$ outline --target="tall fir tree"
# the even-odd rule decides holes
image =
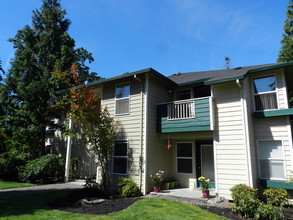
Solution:
[[[2,61],[0,59],[0,81],[2,81],[1,71],[3,74],[4,72],[4,71],[2,67]]]
[[[8,40],[13,43],[15,50],[14,58],[11,62],[11,67],[3,81],[2,87],[0,104],[4,105],[6,110],[6,114],[0,125],[0,130],[6,129],[5,133],[10,134],[11,139],[9,143],[16,149],[20,149],[27,152],[30,158],[35,158],[45,153],[45,149],[46,127],[54,113],[50,107],[55,101],[56,91],[63,89],[74,83],[70,71],[71,64],[77,64],[79,67],[79,75],[82,82],[90,82],[97,79],[95,73],[89,73],[89,69],[85,63],[93,61],[93,57],[88,51],[83,48],[75,48],[75,42],[68,33],[70,21],[65,18],[66,12],[62,7],[59,0],[42,0],[42,5],[40,10],[33,10],[32,26],[27,25],[22,29],[18,31],[14,38]]]
[[[277,62],[286,62],[293,61],[293,0],[290,0],[288,4],[289,4],[287,8],[287,17],[284,23],[284,27],[283,28],[284,32],[282,36],[283,36],[283,38],[281,42],[282,46],[279,52]]]

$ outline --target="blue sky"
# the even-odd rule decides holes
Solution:
[[[165,75],[181,72],[212,70],[224,68],[224,57],[229,55],[233,67],[271,63],[275,63],[281,46],[282,30],[286,14],[287,0],[246,0],[242,1],[228,0],[100,0],[61,0],[61,4],[67,11],[67,17],[72,22],[69,32],[76,42],[76,47],[83,47],[92,52],[95,60],[90,66],[91,70],[106,78],[129,72],[151,67]],[[12,37],[27,24],[31,24],[32,10],[41,7],[41,0],[1,0],[0,27],[0,60],[2,60],[2,67],[7,71],[9,67],[9,61],[13,56],[13,45],[6,40]]]

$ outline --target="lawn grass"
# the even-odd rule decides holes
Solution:
[[[24,183],[12,182],[0,181],[0,189],[16,188],[31,186],[34,186],[34,184]]]
[[[127,220],[138,219],[153,219],[151,220],[160,219],[176,220],[181,219],[226,219],[189,204],[182,203],[168,200],[151,198],[139,200],[131,206],[126,209],[119,212],[101,216],[68,213],[51,209],[45,204],[67,194],[64,192],[54,192],[50,193],[33,195],[0,200],[0,219],[14,220],[23,219],[61,219],[96,220],[123,219]]]

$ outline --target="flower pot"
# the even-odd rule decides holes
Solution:
[[[178,181],[174,181],[174,188],[178,188],[179,186],[179,182]]]
[[[160,191],[160,186],[154,186],[154,191],[155,193],[159,193]]]
[[[169,187],[169,183],[165,183],[164,185],[164,189],[167,190],[171,189]]]
[[[203,197],[204,198],[209,198],[209,190],[205,190],[207,191],[202,191]]]

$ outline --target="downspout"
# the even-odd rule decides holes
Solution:
[[[215,126],[215,123],[213,123],[213,145],[214,161],[215,178],[215,188],[217,196],[219,194],[218,177],[218,173],[217,154],[217,146]],[[215,109],[214,103],[212,100],[212,106],[210,103],[210,108],[213,108],[210,114],[213,114],[213,121],[215,118],[215,114],[214,107]],[[211,99],[214,99],[214,87],[215,86],[211,85]]]
[[[240,90],[241,100],[243,115],[243,119],[244,135],[246,150],[246,157],[248,168],[248,182],[249,186],[253,187],[252,170],[252,169],[251,162],[252,164],[251,158],[250,143],[250,139],[248,125],[248,118],[246,101],[244,98],[244,89],[245,87],[242,88],[242,85],[239,79],[238,80],[237,78],[236,83]]]
[[[292,133],[292,129],[290,120],[290,116],[287,116],[286,119],[287,123],[288,139],[290,148],[291,160],[291,168],[293,171],[293,156]],[[289,104],[288,102],[289,100],[287,88],[286,78],[284,70],[284,68],[281,69],[282,86],[284,89],[284,99],[287,100],[284,107],[287,109],[289,108]],[[285,177],[288,177],[287,171],[285,168]]]
[[[139,181],[140,191],[142,188],[142,173],[143,159],[142,161],[143,155],[143,142],[142,138],[143,126],[143,89],[142,80],[138,78],[137,79],[137,75],[134,75],[134,78],[140,82],[141,88],[141,104],[140,121],[140,153],[139,164],[140,162],[139,171]]]
[[[69,176],[70,164],[71,152],[71,148],[72,142],[71,144],[72,139],[73,138],[69,135],[67,139],[67,148],[66,155],[65,172],[65,182],[68,182],[69,180]],[[73,126],[72,121],[71,117],[70,119],[69,117],[69,130],[71,130]]]
[[[147,192],[147,172],[148,174],[147,165],[147,148],[148,140],[147,142],[148,132],[148,99],[149,81],[149,75],[147,72],[145,82],[145,99],[144,112],[145,116],[144,125],[144,152],[143,150],[144,158],[143,164],[144,178],[144,189],[143,191],[145,195]]]

